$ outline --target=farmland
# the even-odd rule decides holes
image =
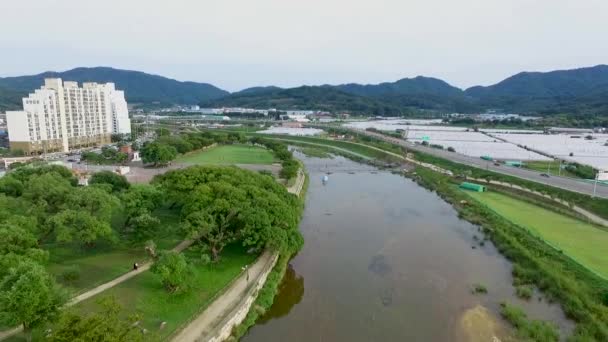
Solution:
[[[608,139],[608,135],[604,134],[592,134],[593,139],[589,140],[579,135],[557,134],[553,135],[539,134],[493,134],[497,137],[518,145],[527,146],[528,148],[540,151],[558,158],[592,166],[598,169],[608,169],[608,146],[606,146]]]

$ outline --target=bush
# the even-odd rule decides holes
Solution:
[[[487,294],[488,290],[487,290],[486,286],[485,286],[481,284],[474,284],[472,289],[472,293],[475,294]]]
[[[557,328],[549,322],[528,319],[524,311],[519,308],[510,305],[506,303],[501,303],[501,315],[515,327],[520,338],[527,340],[538,341],[559,341],[559,334]]]
[[[80,277],[80,267],[77,265],[72,265],[67,268],[61,273],[61,279],[62,279],[66,282],[70,283],[75,281],[79,279]]]
[[[173,251],[165,251],[160,256],[158,260],[154,264],[151,269],[153,273],[158,275],[162,284],[168,292],[172,293],[185,292],[189,287],[189,280],[192,274],[192,270],[183,254]]]
[[[520,298],[528,300],[533,296],[533,290],[532,286],[528,285],[521,285],[516,287],[516,295]]]
[[[89,180],[89,184],[93,185],[94,184],[109,184],[112,188],[112,192],[119,192],[128,189],[130,186],[130,184],[124,176],[111,171],[99,171],[101,172],[94,173]]]

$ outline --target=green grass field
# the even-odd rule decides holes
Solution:
[[[177,158],[176,162],[198,164],[271,164],[276,161],[272,153],[272,152],[266,149],[258,147],[242,145],[223,145],[207,150],[184,155]]]
[[[240,273],[243,266],[254,262],[257,256],[245,252],[244,248],[239,245],[232,245],[225,248],[219,263],[204,265],[198,263],[201,254],[188,250],[184,252],[194,266],[194,274],[192,278],[193,288],[185,294],[170,294],[165,291],[156,275],[149,271],[141,274],[104,292],[97,296],[78,304],[75,308],[84,313],[98,310],[97,300],[103,296],[114,296],[123,307],[127,313],[137,313],[142,316],[141,325],[152,333],[158,333],[160,339],[165,339],[175,331],[194,317],[211,302],[215,295],[234,279]],[[167,322],[166,326],[160,331],[159,327],[162,322]]]
[[[608,232],[576,219],[534,205],[496,192],[489,192],[479,193],[467,191],[469,195],[492,209],[499,214],[511,221],[530,230],[552,245],[558,248],[584,266],[606,278],[608,278],[608,237]]]

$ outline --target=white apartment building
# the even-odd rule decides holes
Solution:
[[[59,78],[45,79],[45,84],[27,97],[23,99],[23,111],[7,111],[7,124],[10,146],[13,150],[19,149],[29,154],[54,151],[61,151],[66,152],[74,148],[93,146],[110,143],[111,134],[127,134],[131,132],[127,106],[123,91],[116,90],[113,83],[100,84],[89,82],[79,87],[77,82],[63,81]]]

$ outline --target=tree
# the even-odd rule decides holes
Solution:
[[[144,163],[151,163],[155,166],[166,165],[176,157],[177,153],[176,149],[173,147],[162,143],[156,142],[152,142],[144,145],[141,151],[141,158]]]
[[[200,241],[211,254],[213,260],[218,260],[224,246],[232,242],[240,242],[245,246],[261,250],[265,248],[296,250],[302,243],[302,238],[297,228],[301,207],[298,199],[270,177],[232,167],[205,167],[199,166],[169,172],[155,178],[154,183],[159,184],[168,198],[173,201],[175,206],[180,208],[185,230],[191,237]]]
[[[122,308],[113,297],[106,297],[98,302],[102,306],[102,310],[97,313],[86,315],[72,311],[68,311],[62,314],[58,322],[46,340],[50,342],[68,342],[75,341],[82,342],[86,341],[123,342],[136,342],[144,340],[144,336],[136,323],[140,318],[136,315],[130,315],[125,320],[121,314]]]
[[[182,292],[188,289],[189,281],[192,275],[192,270],[183,254],[173,251],[166,251],[160,254],[159,260],[154,263],[151,269],[151,271],[159,276],[163,285],[167,291],[171,293]]]
[[[114,232],[108,222],[102,221],[93,216],[86,211],[67,209],[55,215],[51,219],[51,223],[56,234],[56,240],[59,242],[72,242],[76,241],[87,246],[93,246],[97,240],[104,239],[111,241],[115,240]]]
[[[129,235],[131,240],[137,242],[142,242],[154,237],[158,231],[160,223],[160,220],[148,212],[144,212],[136,216],[130,218],[126,233]]]
[[[101,172],[94,173],[89,180],[89,184],[93,185],[94,184],[108,184],[112,186],[112,192],[119,192],[128,189],[130,185],[125,176],[117,174],[117,173],[109,171],[99,171]]]
[[[13,222],[4,222],[0,224],[0,259],[4,259],[7,255],[12,254],[22,256],[30,259],[39,263],[45,263],[48,259],[48,252],[45,251],[39,248],[37,239],[31,232],[21,227]]]
[[[17,266],[10,269],[7,274],[0,282],[0,322],[6,326],[23,325],[24,330],[28,332],[33,328],[47,321],[54,319],[67,298],[66,294],[55,282],[52,276],[49,275],[42,266],[30,260],[25,260]]]

